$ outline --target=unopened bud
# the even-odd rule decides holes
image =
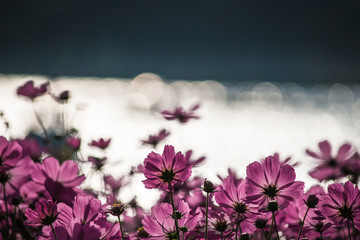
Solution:
[[[319,201],[319,199],[315,196],[317,195],[311,194],[308,198],[306,202],[305,200],[305,204],[309,207],[307,208],[315,208]]]
[[[257,219],[255,222],[255,227],[261,229],[265,228],[266,227],[267,221],[264,219]]]
[[[210,180],[209,182],[206,178],[204,181],[203,190],[207,193],[212,193],[214,192],[216,187],[214,185]]]
[[[278,211],[279,207],[277,201],[273,201],[275,200],[271,201],[268,203],[267,210],[271,212],[275,212]]]

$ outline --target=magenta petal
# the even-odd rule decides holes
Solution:
[[[349,154],[352,148],[353,147],[349,144],[343,144],[339,149],[337,155],[337,157],[336,158],[341,161],[342,160],[346,160],[347,157],[349,157]]]
[[[325,140],[326,141],[323,141],[318,144],[323,158],[328,159],[332,158],[331,157],[331,146],[329,142]]]
[[[172,168],[175,156],[175,150],[173,146],[169,145],[165,145],[163,153],[163,158],[165,166],[167,169],[171,169]]]
[[[78,166],[75,162],[71,160],[68,160],[61,164],[60,171],[58,177],[58,181],[62,182],[66,182],[71,181],[75,178],[77,177],[78,171]],[[72,185],[75,186],[79,186],[77,185]]]
[[[44,173],[50,178],[56,181],[58,178],[59,171],[60,167],[58,160],[52,157],[49,157],[44,160],[42,165],[43,167]]]

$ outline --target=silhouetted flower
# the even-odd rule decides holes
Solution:
[[[88,145],[99,148],[103,150],[107,148],[109,145],[111,141],[111,138],[107,140],[105,140],[102,138],[101,138],[97,141],[94,140]]]
[[[169,132],[164,129],[163,129],[156,135],[150,135],[147,140],[141,140],[142,144],[145,145],[147,144],[153,146],[155,149],[159,142],[160,142],[166,138],[166,137],[170,135],[170,132]]]
[[[36,87],[34,86],[34,82],[31,80],[29,80],[23,85],[19,87],[18,86],[17,93],[19,95],[24,96],[33,100],[37,97],[42,95],[46,93],[48,89],[49,82],[47,82],[43,84],[40,85],[40,87]]]
[[[28,218],[27,225],[35,227],[44,226],[52,224],[56,219],[58,214],[57,207],[55,203],[52,200],[48,199],[41,198],[35,205],[35,211],[29,208],[26,209],[25,216]]]
[[[190,111],[185,111],[182,107],[178,107],[176,108],[172,111],[166,110],[161,112],[161,113],[165,119],[170,120],[177,120],[181,123],[185,123],[189,121],[191,119],[199,119],[199,116],[196,115],[195,112],[200,106],[200,104],[197,104],[195,105],[188,110]]]

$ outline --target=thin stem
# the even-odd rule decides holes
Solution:
[[[236,221],[236,225],[235,240],[239,239],[238,238],[238,231],[240,223],[239,222],[239,217],[240,213],[238,213]]]
[[[262,232],[265,238],[265,240],[267,239],[266,233],[265,232],[263,228],[262,227]]]
[[[205,213],[206,211],[205,215],[206,213],[205,224],[205,240],[207,240],[208,236],[208,204],[209,198],[209,194],[207,191],[206,198],[206,208]]]
[[[122,225],[120,218],[120,214],[118,217],[119,224],[120,226],[121,236],[122,240],[125,240],[125,237],[123,232]]]
[[[323,236],[322,238],[322,232],[320,232],[320,240],[322,240]]]
[[[299,240],[300,239],[304,224],[307,214],[310,208],[308,207],[305,213],[304,217],[302,221],[301,226],[297,240]]]
[[[17,205],[15,205],[14,210],[14,214],[12,222],[11,236],[10,239],[14,239],[15,235],[14,229],[15,227],[16,214],[17,210]]]
[[[347,220],[347,224],[348,232],[349,240],[351,240],[350,226],[349,217]]]
[[[55,238],[55,240],[58,240],[57,236],[55,232],[55,229],[54,229],[52,224],[50,224],[51,228]]]
[[[48,134],[44,125],[37,111],[36,110],[34,103],[33,101],[32,103],[34,112],[37,120],[44,133],[45,137],[45,139],[46,143],[49,139]]]
[[[176,229],[177,239],[180,240],[179,229],[177,218],[177,214],[176,214],[174,202],[173,198],[172,189],[171,183],[170,181],[168,182],[170,194],[171,203],[173,210],[173,216],[175,224]]]
[[[223,240],[223,232],[220,232],[221,238],[221,240]]]
[[[354,225],[354,221],[352,219],[352,224],[353,236],[353,240],[356,240],[356,230]]]
[[[9,215],[7,202],[6,193],[6,187],[5,189],[6,184],[4,182],[3,185],[3,195],[4,201],[6,212],[6,220],[7,232],[5,232],[5,237],[7,240],[9,233],[9,223],[8,219]]]
[[[267,239],[270,240],[273,227],[273,224],[274,222],[272,217],[272,221],[270,227],[270,228]]]
[[[275,216],[274,212],[272,212],[272,216],[274,224],[277,237],[277,240],[280,240],[277,227]]]

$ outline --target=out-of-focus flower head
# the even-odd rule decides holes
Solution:
[[[10,142],[4,137],[0,136],[0,170],[4,170],[4,171],[15,167],[22,155],[22,148],[20,144],[16,141],[10,141]]]
[[[35,139],[31,137],[27,137],[23,139],[18,139],[17,142],[21,145],[23,150],[23,154],[22,157],[28,156],[35,162],[39,162],[41,161],[41,157],[44,150],[44,147],[40,145],[40,143]]]
[[[103,167],[105,164],[107,159],[106,157],[100,158],[92,156],[89,156],[88,159],[88,161],[92,163],[94,168],[96,171],[100,171]]]
[[[166,110],[161,112],[161,113],[166,120],[177,120],[181,123],[185,123],[187,122],[191,119],[197,119],[201,118],[194,112],[200,107],[200,104],[196,104],[190,108],[189,111],[186,111],[182,108],[184,107],[177,107],[172,111]]]
[[[144,161],[144,174],[146,178],[143,182],[148,189],[155,188],[161,188],[168,191],[169,189],[169,183],[172,187],[176,182],[183,182],[189,178],[192,172],[191,167],[181,152],[175,153],[174,147],[170,145],[166,145],[162,155],[154,152],[149,153],[147,157]]]
[[[296,176],[294,168],[287,164],[281,166],[279,158],[274,155],[265,158],[261,163],[258,162],[254,162],[247,166],[247,182],[246,189],[247,201],[253,203],[258,204],[259,208],[259,211],[263,211],[271,200],[277,200],[280,209],[285,208],[292,201],[301,197],[303,193],[304,186],[304,182],[299,181],[295,181]]]
[[[141,140],[142,144],[145,145],[150,145],[155,148],[156,148],[157,145],[168,136],[170,135],[170,132],[164,129],[163,129],[157,134],[153,135],[149,135],[148,139],[144,140]]]
[[[90,145],[90,146],[99,148],[103,150],[107,148],[109,145],[111,141],[111,138],[107,139],[109,140],[105,140],[102,138],[101,137],[98,141],[94,140],[93,139],[89,145]]]
[[[70,92],[67,90],[66,90],[62,92],[58,95],[52,94],[51,95],[55,101],[57,101],[59,103],[67,103],[67,102],[70,98]]]
[[[44,83],[39,86],[41,87],[36,87],[34,86],[34,82],[31,80],[29,80],[23,85],[19,87],[18,86],[17,93],[18,95],[26,97],[32,100],[32,102],[35,98],[40,96],[44,94],[48,91],[49,82]]]
[[[316,153],[308,149],[305,151],[308,155],[319,160],[319,165],[313,170],[308,174],[312,177],[320,181],[329,180],[335,180],[343,176],[341,169],[342,164],[353,155],[352,145],[346,143],[341,146],[340,147],[336,156],[333,156],[331,150],[332,149],[330,143],[327,141],[323,141],[318,144],[320,152]]]
[[[66,142],[67,146],[68,146],[74,151],[78,151],[80,149],[81,143],[81,138],[74,136],[70,135],[72,136],[70,136],[66,138]]]
[[[206,157],[202,156],[197,159],[193,159],[191,158],[192,156],[193,151],[192,150],[188,150],[187,152],[186,150],[185,157],[186,161],[188,161],[190,165],[193,165],[191,166],[196,167],[201,164],[205,161]]]
[[[58,213],[56,203],[55,203],[50,199],[41,198],[35,205],[35,211],[29,208],[26,209],[25,215],[27,218],[27,225],[35,227],[50,225],[56,220]]]

